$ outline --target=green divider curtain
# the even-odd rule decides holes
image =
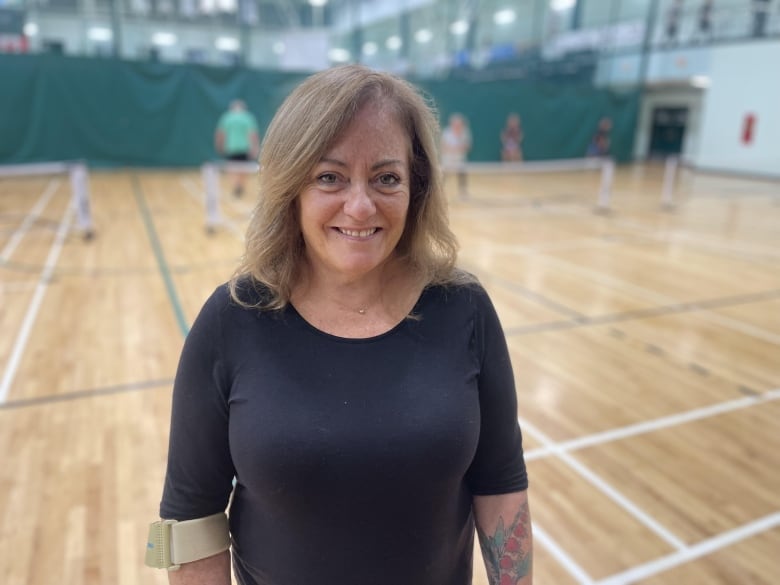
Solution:
[[[0,59],[0,164],[83,159],[93,166],[195,166],[214,158],[213,135],[217,120],[233,98],[244,99],[263,130],[284,98],[305,76],[300,74],[232,68],[66,57],[50,55],[3,55]],[[639,91],[617,92],[582,84],[507,80],[479,83],[453,79],[445,81],[416,81],[435,101],[444,124],[449,113],[462,112],[469,120],[474,142],[471,161],[494,161],[500,158],[499,134],[510,111],[521,115],[525,136],[523,147],[526,160],[582,157],[600,117],[609,116],[614,120],[613,155],[621,161],[630,159],[639,103]]]
[[[276,108],[304,75],[254,71],[248,69],[60,57],[47,55],[17,56],[0,57],[0,77],[0,163],[86,159],[92,166],[194,166],[214,158],[213,134],[219,117],[228,107],[231,100],[241,97],[255,115],[261,128],[266,128]]]
[[[437,101],[442,125],[446,125],[449,115],[456,112],[463,114],[468,120],[472,135],[473,147],[468,159],[475,161],[499,161],[501,151],[500,135],[509,114],[515,112],[521,117],[524,136],[522,148],[525,160],[545,160],[585,157],[587,146],[601,118],[610,117],[613,122],[611,155],[621,162],[631,161],[641,93],[635,89],[622,91],[598,88],[583,83],[523,80],[506,80],[483,82],[471,82],[463,80],[442,81],[417,83]]]

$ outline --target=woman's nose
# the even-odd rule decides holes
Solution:
[[[344,210],[347,215],[355,219],[362,221],[367,219],[374,215],[376,208],[375,204],[368,191],[367,185],[360,181],[356,181],[351,186],[344,205]]]

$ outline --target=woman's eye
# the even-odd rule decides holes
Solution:
[[[381,185],[386,186],[393,186],[399,184],[400,178],[396,175],[390,173],[386,173],[379,176],[378,180]]]
[[[317,178],[318,182],[325,184],[335,184],[338,180],[338,176],[334,173],[321,173]]]

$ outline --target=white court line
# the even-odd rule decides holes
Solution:
[[[596,248],[620,245],[620,241],[604,239],[596,236],[578,239],[564,240],[553,242],[546,244],[528,246],[532,249],[540,252],[555,251],[564,251],[572,249],[578,250],[585,248]]]
[[[544,203],[536,208],[530,204],[530,200],[516,201],[510,199],[492,202],[494,206],[489,206],[482,198],[473,197],[466,202],[480,204],[471,206],[455,207],[451,204],[448,214],[452,218],[472,218],[476,216],[484,216],[493,217],[498,215],[502,219],[516,217],[525,218],[529,216],[536,217],[541,214],[554,218],[562,217],[567,218],[582,218],[582,202],[576,202],[570,205]]]
[[[195,183],[190,177],[183,177],[179,180],[181,184],[190,195],[202,204],[206,195]],[[220,223],[227,226],[237,237],[243,241],[244,237],[244,233],[239,228],[236,223],[223,215],[220,219]]]
[[[568,452],[596,445],[610,442],[691,422],[708,418],[740,409],[780,399],[780,387],[766,392],[758,396],[746,397],[689,411],[614,429],[559,443],[554,443],[550,446],[531,450],[525,453],[526,461],[542,458],[559,451]]]
[[[614,488],[567,453],[556,446],[554,442],[528,422],[518,417],[518,422],[523,430],[527,432],[549,449],[560,459],[590,483],[645,526],[678,551],[686,548],[685,543]]]
[[[716,241],[711,241],[701,236],[693,235],[685,231],[673,231],[665,235],[657,230],[639,223],[629,220],[617,219],[614,223],[628,228],[644,232],[654,239],[668,242],[671,240],[677,240],[688,241],[705,247],[712,248],[733,253],[738,252],[749,255],[770,256],[776,258],[780,258],[780,251],[770,247],[752,243],[747,243],[740,241],[733,241],[726,244]]]
[[[30,227],[33,223],[40,215],[59,186],[61,180],[55,179],[50,181],[37,202],[27,215],[21,225],[15,231],[5,246],[0,254],[0,262],[7,262]]]
[[[25,292],[37,286],[35,283],[27,281],[20,281],[16,282],[0,282],[0,294],[11,293]]]
[[[72,206],[68,205],[47,258],[31,301],[21,327],[17,336],[0,385],[0,405],[6,401],[10,387],[13,381],[42,301],[59,256],[61,252],[72,221],[75,210]]]
[[[652,576],[701,557],[776,527],[780,526],[780,512],[776,512],[760,519],[693,545],[684,550],[676,552],[641,565],[599,581],[596,585],[628,585]]]
[[[539,541],[543,546],[563,567],[580,585],[593,585],[594,581],[565,551],[558,546],[556,542],[539,527],[536,523],[532,523],[532,531],[534,542]]]
[[[581,238],[565,239],[536,245],[536,244],[526,246],[529,250],[533,250],[542,253],[550,251],[564,251],[573,249],[576,250],[587,248],[596,248],[612,246],[621,244],[621,241],[605,239],[599,236],[589,236]],[[515,252],[515,245],[511,244],[491,243],[484,247],[492,251],[511,253]]]
[[[522,245],[509,246],[519,254],[534,255],[543,255],[546,263],[559,266],[563,270],[589,278],[606,286],[610,286],[629,291],[656,304],[664,305],[683,304],[678,300],[615,277],[575,265]],[[700,305],[693,303],[687,303],[692,307],[699,308],[699,315],[704,318],[746,335],[760,339],[776,345],[780,345],[780,335],[765,330],[735,319],[718,314]]]

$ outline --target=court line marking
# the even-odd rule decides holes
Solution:
[[[104,266],[89,268],[69,266],[61,266],[55,271],[54,276],[59,277],[91,278],[106,277],[144,276],[153,273],[159,269],[155,264],[147,267],[139,266]],[[186,264],[168,264],[171,274],[182,274],[211,268],[215,266],[235,266],[235,258],[221,260],[217,259],[198,263]],[[19,273],[25,273],[40,272],[43,268],[42,264],[25,263],[9,261],[4,263],[0,263],[0,267]]]
[[[513,246],[517,253],[525,255],[542,255],[550,265],[557,265],[560,269],[589,278],[603,285],[631,292],[650,301],[659,305],[686,304],[673,298],[613,276],[581,267],[542,252],[538,252],[522,245]],[[765,330],[741,321],[715,313],[705,307],[701,307],[701,311],[697,314],[707,320],[715,322],[725,327],[749,336],[754,337],[775,345],[780,345],[780,335]],[[696,303],[687,303],[693,307],[697,307]]]
[[[563,567],[577,582],[580,585],[594,585],[594,581],[581,566],[577,563],[544,531],[535,523],[532,523],[532,532],[534,542],[539,541],[542,545]]]
[[[622,219],[613,219],[612,223],[617,226],[643,233],[633,236],[665,244],[682,243],[688,243],[695,247],[716,250],[726,253],[730,256],[764,265],[768,264],[773,265],[771,259],[780,257],[779,251],[757,244],[747,243],[740,241],[727,245],[698,236],[686,231],[672,231],[673,228],[668,228],[668,234],[630,220]],[[499,211],[502,216],[512,213],[518,209],[513,206],[502,209],[497,209],[486,205],[472,210],[465,209],[451,210],[451,215],[455,217],[464,216],[471,216],[475,213],[491,214],[495,215]],[[572,213],[571,206],[554,209],[562,215],[571,215],[581,219],[581,213]],[[551,206],[547,206],[544,211],[548,212],[553,210]],[[532,207],[536,211],[540,211],[542,207]],[[589,215],[587,219],[592,219]]]
[[[566,315],[575,321],[585,319],[586,315],[559,303],[541,294],[524,287],[504,278],[492,275],[488,275],[488,281],[493,281],[499,284],[504,288],[517,293],[526,298],[556,312]]]
[[[469,262],[462,262],[458,264],[463,268],[475,274],[479,275],[480,280],[488,283],[493,282],[505,289],[518,294],[548,309],[568,317],[576,322],[587,318],[585,315],[556,302],[519,284],[513,282],[480,269],[476,266]]]
[[[686,548],[686,544],[679,538],[604,480],[595,473],[591,471],[561,448],[541,431],[519,416],[518,421],[523,431],[527,431],[536,441],[540,442],[556,456],[615,503],[671,546],[678,551]]]
[[[596,585],[628,585],[652,576],[737,543],[741,541],[780,526],[780,512],[776,512],[744,525],[697,543],[687,548],[632,568],[623,572],[598,581]]]
[[[703,311],[715,308],[722,308],[775,300],[780,298],[780,289],[758,293],[696,301],[658,307],[652,307],[616,313],[611,313],[590,317],[585,315],[582,319],[575,321],[549,321],[540,323],[509,328],[504,331],[506,336],[518,336],[554,330],[568,329],[609,324],[654,317]]]
[[[585,248],[595,248],[603,246],[624,244],[635,245],[651,245],[682,246],[689,252],[712,255],[716,252],[722,253],[729,257],[742,261],[746,260],[762,266],[776,266],[776,259],[780,257],[780,252],[772,251],[765,251],[759,248],[751,249],[746,245],[730,247],[730,245],[708,240],[682,232],[672,231],[665,233],[653,230],[628,220],[614,220],[614,225],[629,231],[625,233],[611,234],[607,236],[592,236],[552,242],[539,245],[527,245],[527,247],[541,252]],[[507,244],[497,244],[495,249],[512,246]]]
[[[145,199],[138,175],[134,173],[132,177],[133,192],[143,220],[155,257],[167,291],[169,300],[173,308],[174,312],[180,331],[185,338],[189,331],[189,326],[185,317],[172,277],[171,273],[164,255],[160,241],[149,209]]]
[[[6,263],[18,246],[24,236],[29,230],[34,221],[39,217],[54,193],[58,188],[61,182],[58,178],[49,181],[47,186],[37,202],[27,215],[20,226],[16,229],[11,237],[4,247],[2,253],[0,253],[0,263]]]
[[[610,238],[603,236],[592,236],[588,237],[564,240],[558,240],[543,244],[527,246],[540,252],[555,251],[577,250],[585,248],[599,248],[619,245],[624,243],[616,237]]]
[[[473,198],[467,201],[451,201],[449,215],[451,219],[472,218],[476,215],[484,215],[492,217],[500,216],[501,218],[512,217],[536,217],[543,214],[547,218],[570,218],[581,219],[587,210],[592,210],[593,206],[592,202],[576,201],[567,204],[561,203],[544,203],[546,198],[538,198],[535,205],[531,199],[527,202],[512,202],[509,198],[506,202],[500,201]],[[454,207],[453,203],[463,203],[463,207]]]
[[[170,386],[174,383],[174,379],[170,379],[150,380],[124,384],[120,384],[97,388],[79,390],[30,398],[13,400],[4,403],[0,403],[0,411],[21,408],[37,406],[53,403],[64,402],[90,398],[157,388]]]
[[[14,379],[40,308],[57,261],[61,252],[75,212],[72,206],[68,205],[64,214],[48,255],[23,321],[14,343],[0,386],[0,404],[5,403],[12,383]]]
[[[741,241],[730,241],[727,245],[721,242],[709,240],[699,235],[693,234],[686,230],[673,230],[672,227],[667,235],[657,230],[632,220],[622,219],[616,219],[615,224],[646,233],[645,237],[668,242],[674,240],[691,243],[703,247],[723,251],[742,258],[754,258],[764,256],[768,256],[772,258],[780,258],[780,251],[760,244],[748,243]]]
[[[746,397],[670,415],[605,431],[531,450],[525,453],[525,460],[530,461],[552,455],[558,452],[569,452],[660,430],[716,416],[780,399],[780,387],[755,396]]]

